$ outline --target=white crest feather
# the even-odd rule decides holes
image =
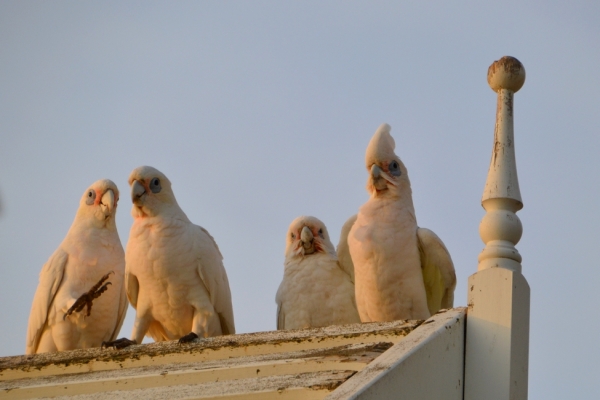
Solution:
[[[374,164],[383,160],[394,158],[399,158],[394,154],[395,142],[390,133],[392,127],[386,123],[384,123],[377,129],[370,141],[366,151],[365,161],[367,169],[368,169]]]

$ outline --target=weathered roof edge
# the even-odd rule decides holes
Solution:
[[[16,379],[30,375],[48,375],[85,372],[97,370],[112,369],[115,362],[119,363],[120,368],[170,362],[176,357],[178,362],[209,360],[226,350],[231,354],[227,356],[245,356],[287,351],[293,351],[345,345],[353,342],[353,338],[368,335],[373,340],[397,342],[400,337],[404,337],[424,321],[399,321],[392,322],[352,324],[310,329],[262,332],[220,336],[196,340],[190,344],[180,345],[175,341],[136,345],[120,350],[94,348],[32,355],[0,357],[0,381]],[[394,337],[399,337],[394,340],[388,340]]]
[[[462,399],[464,383],[464,361],[466,308],[462,307],[449,310],[442,310],[431,317],[363,369],[341,385],[326,397],[327,400],[372,399],[388,398],[392,394],[408,399],[427,398]]]

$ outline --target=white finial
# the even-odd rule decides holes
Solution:
[[[497,92],[501,89],[505,89],[516,92],[522,87],[525,81],[525,70],[520,61],[513,57],[505,56],[494,62],[489,68],[487,78],[488,83],[493,90]]]
[[[491,162],[482,199],[482,205],[487,212],[480,224],[480,235],[486,246],[479,256],[479,270],[495,267],[501,267],[517,272],[521,272],[521,256],[515,247],[521,237],[522,227],[520,220],[515,213],[523,207],[518,181],[514,145],[513,110],[513,94],[523,86],[525,79],[525,70],[523,66],[516,58],[505,56],[491,65],[488,70],[487,80],[490,86],[498,95],[496,121]]]

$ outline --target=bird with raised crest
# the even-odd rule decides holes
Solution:
[[[412,197],[411,187],[407,169],[395,152],[395,142],[390,133],[391,127],[384,123],[376,131],[366,150],[366,167],[369,174],[367,189],[371,197],[360,209],[347,237],[348,250],[354,267],[357,306],[361,321],[389,321],[401,319],[426,319],[440,309],[452,307],[456,282],[455,271],[449,252],[436,234],[428,229],[418,227]]]

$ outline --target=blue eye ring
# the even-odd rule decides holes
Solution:
[[[96,193],[94,190],[90,189],[87,194],[86,204],[89,205],[93,205],[95,202],[96,197]]]
[[[156,177],[150,181],[149,187],[150,189],[153,193],[158,193],[160,192],[162,188],[160,183],[160,179]]]
[[[395,176],[400,176],[401,174],[401,172],[399,164],[396,160],[392,160],[389,164],[388,168],[391,174]]]

